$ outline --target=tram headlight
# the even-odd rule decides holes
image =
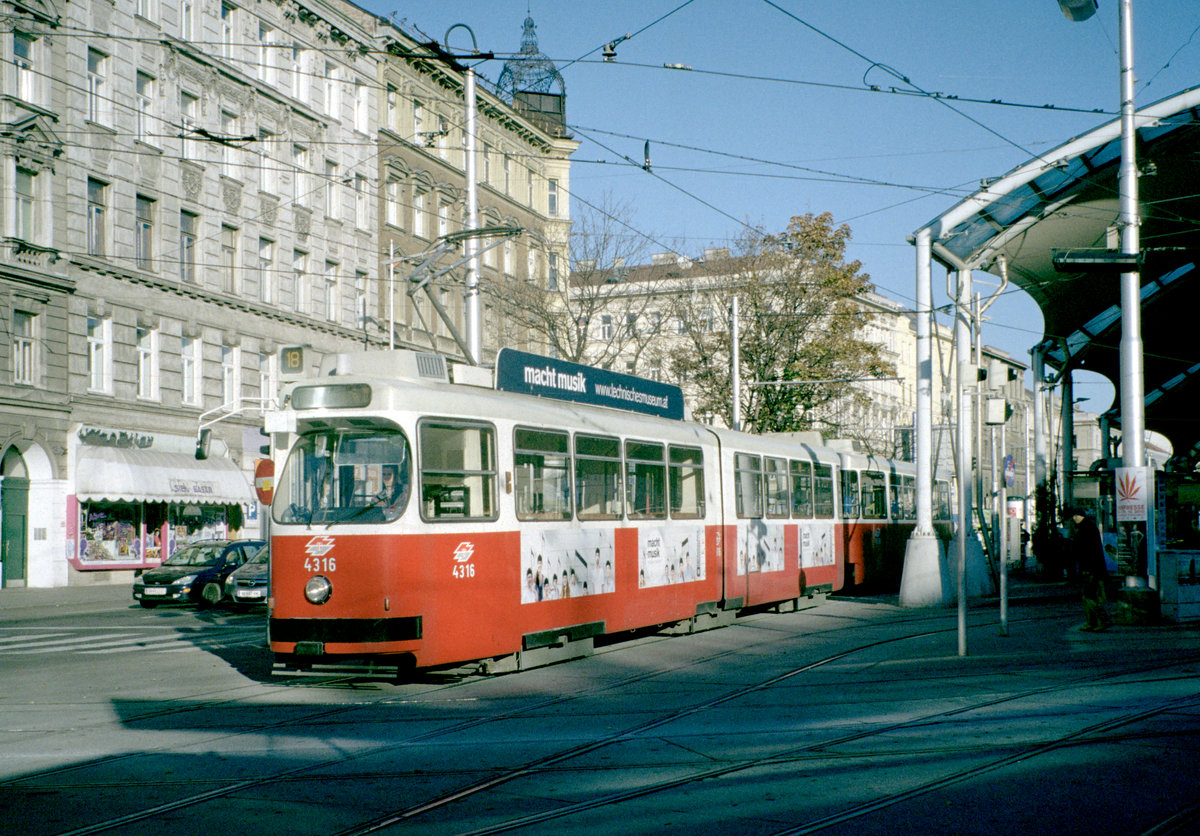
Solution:
[[[311,603],[317,605],[323,604],[330,598],[332,591],[332,583],[328,578],[318,575],[309,579],[305,585],[304,594],[306,599]]]

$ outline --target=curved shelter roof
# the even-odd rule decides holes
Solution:
[[[1118,226],[1119,212],[1118,181],[1121,158],[1120,119],[1115,119],[1010,171],[928,223],[935,258],[950,268],[999,272],[998,257],[1005,256],[1009,280],[1030,294],[1044,314],[1047,363],[1060,369],[1084,368],[1100,373],[1119,387],[1120,298],[1118,270],[1059,272],[1051,261],[1056,251],[1071,250],[1084,255],[1119,249]],[[1140,109],[1136,116],[1142,255],[1141,280],[1146,428],[1169,437],[1177,455],[1200,456],[1200,283],[1200,87],[1194,87]]]

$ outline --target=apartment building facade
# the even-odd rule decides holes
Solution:
[[[462,72],[435,61],[416,61],[420,41],[351,3],[240,2],[230,0],[95,0],[66,4],[5,3],[12,30],[3,36],[0,104],[0,317],[11,335],[0,347],[0,468],[4,585],[54,586],[123,580],[193,538],[262,534],[261,509],[250,486],[256,460],[265,456],[260,414],[279,394],[281,349],[298,348],[308,371],[330,352],[367,348],[450,346],[424,331],[406,292],[389,278],[389,252],[420,253],[445,231],[463,228],[464,166],[461,135],[443,151],[398,114],[449,113],[461,98]],[[515,240],[508,268],[525,240],[537,241],[520,269],[549,270],[548,252],[565,259],[566,201],[548,207],[550,180],[566,191],[571,140],[547,132],[496,94],[484,93],[483,133],[498,166],[506,153],[538,176],[482,188],[486,211],[533,233]],[[212,432],[208,458],[195,458],[200,426]],[[388,188],[393,175],[409,189],[403,193]],[[384,229],[406,233],[389,241]]]

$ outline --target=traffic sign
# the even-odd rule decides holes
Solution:
[[[254,479],[256,493],[260,502],[265,505],[270,505],[273,497],[274,463],[272,459],[260,459],[255,463]]]

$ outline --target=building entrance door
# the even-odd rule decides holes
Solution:
[[[5,477],[0,483],[0,558],[3,566],[3,586],[8,587],[26,586],[26,559],[29,480],[25,478]]]

